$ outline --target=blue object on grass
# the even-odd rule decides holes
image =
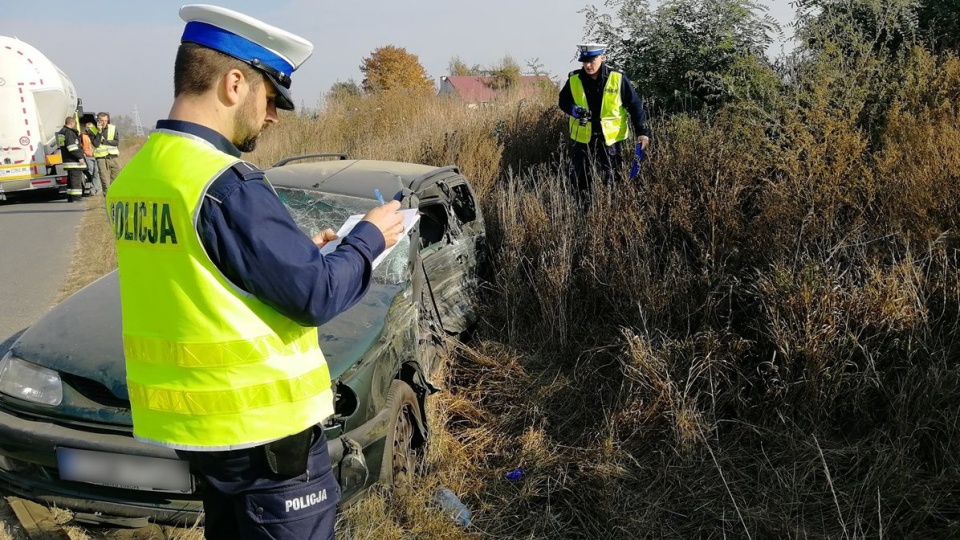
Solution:
[[[518,481],[524,478],[524,472],[522,468],[519,467],[505,474],[505,479],[512,481]]]

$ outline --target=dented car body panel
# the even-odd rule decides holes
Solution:
[[[477,255],[484,238],[483,220],[470,185],[455,168],[439,168],[406,163],[344,160],[295,163],[267,170],[267,176],[303,231],[311,235],[375,206],[374,189],[401,198],[403,207],[421,209],[421,221],[374,272],[374,280],[363,300],[318,329],[320,343],[329,367],[336,395],[335,416],[324,425],[332,465],[341,483],[343,505],[354,501],[379,479],[391,452],[384,444],[397,416],[389,397],[394,381],[401,380],[412,388],[420,403],[414,422],[422,441],[427,435],[423,401],[434,388],[428,378],[433,369],[438,333],[463,333],[476,319]],[[86,450],[114,455],[177,460],[175,451],[133,440],[123,357],[119,289],[116,272],[112,272],[68,298],[19,337],[3,362],[4,368],[11,358],[57,373],[62,383],[62,403],[52,407],[0,393],[0,486],[16,494],[83,512],[125,517],[146,517],[165,523],[193,524],[199,516],[202,479],[192,474],[193,489],[178,493],[151,491],[148,486],[120,487],[61,479],[56,455],[59,448]]]

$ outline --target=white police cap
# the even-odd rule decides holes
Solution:
[[[577,44],[578,61],[583,62],[591,60],[597,56],[604,54],[607,46],[606,44],[594,43]]]
[[[277,108],[293,110],[294,106],[289,89],[293,72],[312,55],[313,45],[306,39],[243,14],[217,6],[202,4],[183,5],[178,14],[187,23],[180,42],[192,42],[218,51],[243,61],[260,70],[271,80],[278,93],[276,100]]]

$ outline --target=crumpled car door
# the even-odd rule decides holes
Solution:
[[[477,320],[478,274],[478,248],[484,237],[484,224],[474,195],[463,176],[456,175],[441,179],[421,187],[419,191],[421,258],[427,280],[443,329],[450,334],[457,334],[467,331]]]

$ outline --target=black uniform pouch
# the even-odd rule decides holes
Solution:
[[[306,471],[315,428],[311,427],[301,432],[264,445],[263,447],[267,463],[271,472],[281,477],[292,478],[303,475]]]

